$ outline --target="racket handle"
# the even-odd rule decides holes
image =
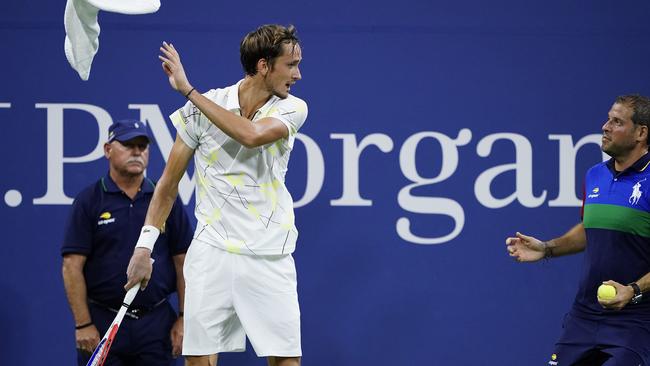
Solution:
[[[130,305],[137,293],[140,288],[140,283],[137,283],[137,284],[127,291],[127,292],[123,301],[123,306],[125,305],[128,307]]]
[[[128,290],[123,301],[123,302],[122,306],[126,306],[128,308],[136,295],[137,295],[138,290],[140,289],[141,283],[136,283],[132,288]],[[150,258],[151,265],[152,264],[156,261],[152,258]]]

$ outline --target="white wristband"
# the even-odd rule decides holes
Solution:
[[[154,245],[160,233],[159,229],[153,226],[149,225],[143,226],[138,240],[135,247],[138,248],[146,248],[153,252]]]

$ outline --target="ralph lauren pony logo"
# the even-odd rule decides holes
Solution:
[[[643,193],[644,192],[640,190],[641,186],[641,182],[645,181],[647,178],[637,182],[633,187],[633,191],[631,195],[628,200],[630,204],[634,205],[638,204],[639,201]]]

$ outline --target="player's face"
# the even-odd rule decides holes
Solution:
[[[149,144],[147,138],[140,136],[124,142],[114,141],[105,145],[105,155],[109,160],[111,169],[117,173],[124,176],[136,176],[142,174],[147,167],[149,154]]]
[[[632,120],[633,112],[632,108],[622,104],[615,103],[608,113],[608,118],[602,127],[603,134],[602,139],[602,150],[609,155],[615,158],[625,156],[637,146],[639,139],[639,130],[644,127],[635,125]]]
[[[285,99],[289,94],[291,85],[292,85],[301,79],[299,64],[302,58],[300,45],[283,44],[283,50],[282,55],[276,58],[274,63],[266,77],[266,83],[272,94]]]

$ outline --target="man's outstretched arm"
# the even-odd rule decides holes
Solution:
[[[145,289],[151,276],[152,266],[150,258],[154,243],[160,233],[164,228],[164,224],[170,212],[178,193],[178,185],[187,168],[194,151],[183,142],[181,138],[177,135],[162,176],[155,188],[152,200],[148,208],[143,229],[127,269],[127,282],[124,289],[129,289],[137,283],[141,283],[141,288]]]
[[[510,237],[506,239],[506,244],[509,255],[520,262],[533,262],[545,258],[554,257],[572,254],[580,252],[584,250],[586,245],[586,234],[583,224],[579,223],[562,236],[548,241],[544,242],[534,237],[517,232],[515,237]]]

